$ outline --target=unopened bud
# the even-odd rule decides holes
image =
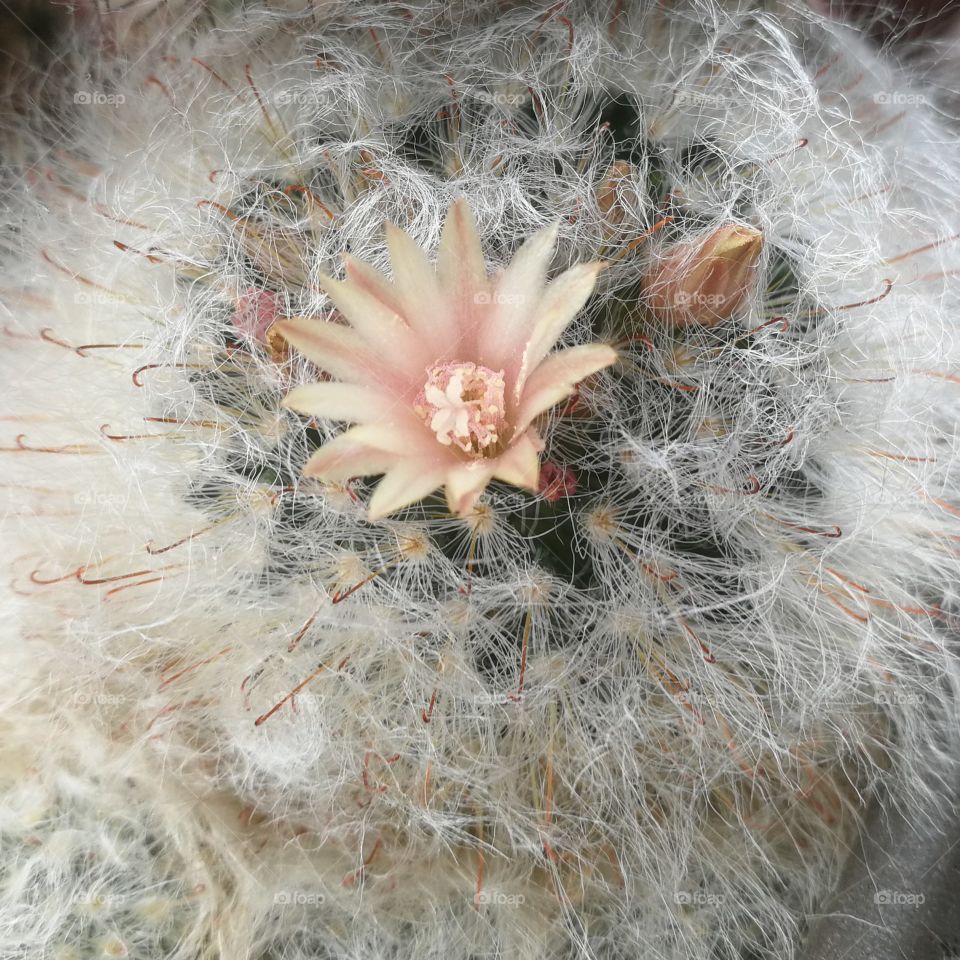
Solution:
[[[547,460],[541,466],[537,488],[537,492],[548,502],[554,503],[563,498],[572,496],[575,492],[577,484],[576,475],[572,469]]]
[[[730,317],[747,298],[753,286],[756,270],[763,243],[763,235],[754,228],[736,224],[727,224],[716,229],[704,240],[679,243],[667,250],[665,257],[650,270],[642,281],[647,305],[655,315],[677,326],[696,324],[711,326]]]
[[[599,209],[605,222],[611,226],[617,226],[623,221],[628,206],[637,206],[638,202],[635,191],[629,182],[634,169],[632,165],[625,161],[616,161],[607,170],[603,180],[597,187],[595,193]]]
[[[276,322],[280,318],[280,301],[278,295],[268,290],[253,288],[246,288],[237,301],[231,321],[236,337],[250,345],[255,344],[266,350],[272,360],[277,363],[284,363],[289,356],[288,345],[277,328]]]
[[[236,302],[231,320],[235,333],[242,339],[265,343],[267,332],[278,318],[280,307],[278,295],[265,289],[251,287],[243,290]]]

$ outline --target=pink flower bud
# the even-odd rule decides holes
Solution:
[[[287,359],[288,351],[286,342],[281,335],[275,324],[281,318],[279,297],[271,291],[251,287],[245,289],[237,300],[231,322],[237,336],[242,340],[265,347],[270,356],[275,362],[280,363]]]
[[[746,299],[754,283],[756,267],[763,246],[763,236],[757,229],[737,224],[727,224],[718,228],[703,240],[679,243],[668,249],[663,257],[644,277],[642,283],[648,307],[658,317],[678,326],[693,324],[711,326],[730,317]]]
[[[231,321],[238,336],[244,339],[257,341],[262,344],[266,342],[266,333],[278,317],[279,308],[277,295],[269,291],[251,287],[244,290],[237,301]]]
[[[553,503],[565,497],[571,496],[576,490],[576,475],[570,467],[561,467],[552,461],[547,460],[541,466],[537,488],[537,492],[547,501]]]

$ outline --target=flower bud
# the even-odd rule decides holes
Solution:
[[[631,177],[634,171],[633,165],[625,161],[616,161],[607,170],[604,178],[595,190],[596,200],[604,221],[609,227],[617,227],[625,219],[628,207],[636,207],[640,205],[631,183]]]
[[[266,333],[278,317],[280,311],[279,300],[276,294],[268,290],[250,287],[243,290],[235,304],[231,323],[237,335],[243,339],[264,343]]]
[[[275,323],[280,317],[280,301],[276,294],[268,290],[251,287],[244,290],[236,303],[231,320],[236,336],[250,344],[254,343],[266,348],[272,360],[278,363],[284,362],[288,356],[288,347]]]
[[[545,460],[541,465],[537,488],[537,492],[550,503],[554,503],[563,498],[572,496],[576,492],[577,480],[576,475],[570,467],[561,466],[550,460]]]
[[[642,283],[648,306],[655,315],[677,326],[696,324],[711,326],[730,317],[748,296],[754,283],[756,267],[763,245],[763,235],[754,228],[737,224],[726,224],[716,229],[704,240],[679,243],[667,250],[665,255],[644,277]]]

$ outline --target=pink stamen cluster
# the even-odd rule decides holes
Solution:
[[[414,401],[414,409],[436,434],[438,440],[445,445],[455,445],[471,456],[479,457],[496,448],[500,440],[505,417],[504,394],[505,387],[503,370],[496,372],[487,367],[470,362],[455,362],[434,365],[427,369],[428,379]]]

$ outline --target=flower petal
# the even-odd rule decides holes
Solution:
[[[604,267],[603,262],[595,262],[578,264],[567,270],[550,283],[545,290],[530,324],[530,334],[516,379],[518,389],[522,388],[523,382],[549,352],[583,306],[593,290],[598,275]]]
[[[439,443],[433,433],[416,416],[414,412],[400,404],[383,419],[353,427],[344,434],[369,447],[391,453],[401,457],[416,455],[427,468],[435,463],[448,465],[455,456],[450,448]]]
[[[356,383],[380,384],[395,380],[385,363],[348,327],[318,318],[302,317],[291,317],[277,322],[275,326],[285,340],[325,371],[341,379]]]
[[[389,352],[390,366],[400,371],[409,378],[421,381],[426,368],[433,358],[420,338],[407,326],[399,315],[362,287],[350,282],[339,281],[320,273],[319,282],[337,308],[363,340],[382,355]]]
[[[445,473],[444,469],[424,470],[423,465],[417,458],[398,461],[392,466],[377,486],[368,504],[368,520],[377,520],[403,507],[422,499],[439,488],[442,484]]]
[[[532,490],[537,488],[540,470],[539,455],[541,444],[535,430],[528,428],[521,436],[512,442],[507,450],[494,461],[495,467],[494,477],[516,486]]]
[[[454,339],[458,349],[466,356],[473,352],[478,321],[485,315],[490,299],[490,287],[487,277],[486,267],[472,212],[466,200],[461,198],[450,204],[441,236],[436,269],[440,285],[447,297],[449,314],[456,331]]]
[[[441,282],[452,287],[463,285],[480,288],[487,280],[487,271],[473,213],[466,199],[461,197],[451,203],[447,212],[438,249],[437,274]]]
[[[434,347],[434,359],[445,356],[456,342],[458,331],[451,311],[438,282],[435,270],[423,251],[407,233],[391,223],[386,223],[385,230],[391,261],[395,291],[402,315],[410,326]]]
[[[471,510],[482,492],[493,477],[494,469],[494,461],[474,461],[467,463],[459,463],[447,472],[445,482],[447,501],[450,512],[459,516],[464,516]]]
[[[333,420],[352,422],[362,422],[388,417],[391,406],[401,402],[390,394],[367,385],[361,385],[332,381],[306,384],[296,387],[283,399],[281,406],[306,414]]]
[[[526,428],[535,417],[569,395],[579,381],[616,361],[618,353],[611,347],[604,344],[588,344],[557,352],[542,362],[528,379],[522,394],[517,412],[513,419],[515,430],[520,431]]]
[[[390,311],[402,315],[403,311],[399,295],[394,286],[384,274],[371,265],[345,253],[342,257],[344,264],[347,280],[377,299]]]
[[[330,482],[341,482],[356,476],[364,476],[382,473],[396,462],[396,455],[380,450],[376,450],[357,442],[350,436],[349,431],[321,446],[308,460],[303,471],[305,476],[310,476]]]
[[[530,237],[522,246],[496,282],[491,297],[492,303],[479,346],[481,362],[492,369],[497,370],[505,367],[519,348],[529,340],[532,320],[536,317],[548,268],[554,252],[559,223],[553,223]]]

